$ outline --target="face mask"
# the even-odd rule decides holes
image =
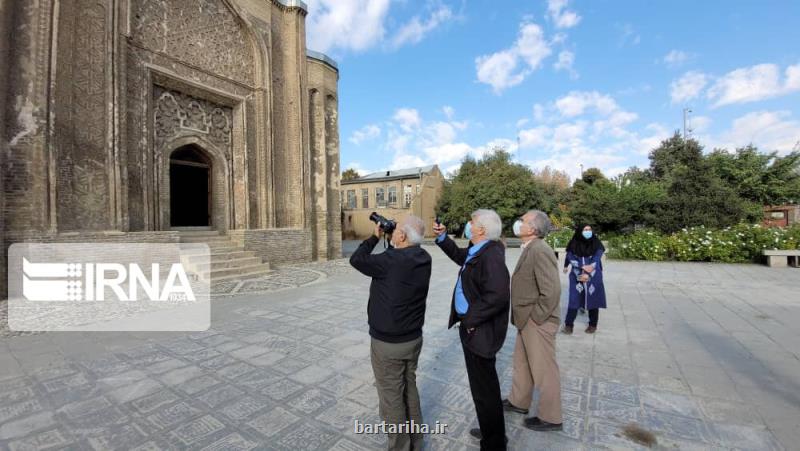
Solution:
[[[518,237],[521,236],[521,230],[522,222],[521,220],[517,220],[513,225],[513,231],[514,235]]]
[[[464,234],[465,238],[470,239],[472,238],[472,231],[471,233],[472,226],[471,222],[467,222],[465,228]]]
[[[593,232],[591,231],[583,231],[582,234],[585,239],[589,239],[592,238],[593,234]]]

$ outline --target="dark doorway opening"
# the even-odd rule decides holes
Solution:
[[[170,156],[170,221],[171,227],[211,227],[211,160],[199,147],[192,145],[177,148]]]

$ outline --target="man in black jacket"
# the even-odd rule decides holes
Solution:
[[[424,234],[424,222],[416,216],[408,216],[399,222],[392,236],[393,247],[379,254],[371,254],[383,232],[377,224],[374,235],[364,241],[350,258],[351,265],[362,273],[372,278],[368,307],[369,332],[371,337],[371,360],[380,402],[380,415],[387,425],[398,425],[403,433],[388,433],[388,450],[422,450],[423,438],[414,425],[422,426],[422,419],[419,396],[416,384],[416,369],[422,345],[422,335],[431,271],[431,256],[420,247]]]
[[[448,328],[460,321],[459,331],[471,390],[480,428],[471,430],[472,435],[481,440],[481,450],[506,450],[504,416],[499,382],[496,370],[496,354],[504,343],[509,322],[510,300],[510,278],[505,259],[505,246],[499,242],[502,226],[499,216],[492,210],[477,210],[468,224],[466,236],[471,240],[467,248],[460,248],[447,236],[445,227],[441,225],[434,226],[438,245],[460,268],[451,304],[451,313]]]

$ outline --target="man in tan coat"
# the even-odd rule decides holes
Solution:
[[[512,310],[511,321],[518,330],[513,358],[513,374],[511,394],[503,402],[505,410],[525,414],[531,405],[534,386],[539,389],[540,395],[537,416],[525,419],[525,427],[540,431],[562,430],[560,375],[555,353],[555,339],[559,324],[561,287],[557,261],[554,251],[544,240],[552,225],[546,214],[535,209],[525,214],[514,226],[515,232],[523,241],[522,252],[511,280],[511,296]]]

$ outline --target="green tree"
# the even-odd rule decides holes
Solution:
[[[595,183],[608,180],[599,168],[593,168],[586,169],[583,173],[581,179],[585,183],[590,185],[594,185]]]
[[[737,192],[726,184],[712,169],[711,163],[703,155],[701,145],[694,139],[685,140],[676,132],[674,136],[662,142],[660,146],[650,153],[650,172],[654,179],[664,184],[666,188],[666,195],[655,214],[655,227],[664,232],[673,232],[685,227],[704,225],[708,227],[726,227],[742,221],[753,221],[758,219],[760,208],[747,200],[741,198]]]
[[[494,209],[500,216],[504,225],[504,230],[508,233],[514,221],[527,210],[534,208],[543,208],[544,192],[534,180],[531,170],[524,165],[513,163],[509,153],[503,150],[496,150],[477,161],[469,157],[464,160],[454,176],[446,181],[437,208],[440,217],[451,232],[460,233],[473,211],[482,208]]]
[[[738,149],[733,153],[718,148],[707,157],[713,170],[726,184],[730,186],[744,199],[764,205],[776,205],[800,201],[800,152],[795,151],[783,157],[778,156],[777,152],[767,153],[760,153],[755,146],[751,145]]]
[[[361,176],[359,174],[355,169],[351,168],[349,168],[342,172],[341,179],[343,181],[349,181],[357,179]]]

